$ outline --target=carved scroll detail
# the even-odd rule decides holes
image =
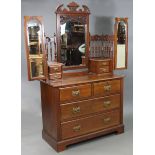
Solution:
[[[68,4],[66,9],[63,4],[59,5],[56,9],[56,12],[54,13],[88,13],[89,15],[90,11],[89,9],[86,5],[82,5],[82,7],[80,7],[76,2],[72,2]]]

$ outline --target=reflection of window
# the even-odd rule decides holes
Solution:
[[[65,34],[66,23],[65,22],[62,26],[61,24],[61,35]]]

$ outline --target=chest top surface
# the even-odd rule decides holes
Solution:
[[[87,75],[82,76],[68,77],[63,77],[62,79],[54,81],[52,80],[41,81],[53,87],[63,87],[71,85],[75,85],[80,84],[89,83],[103,81],[118,79],[124,78],[124,75],[107,75],[103,76],[89,74]]]

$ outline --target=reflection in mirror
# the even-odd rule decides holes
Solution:
[[[116,69],[126,69],[127,67],[127,63],[128,47],[128,18],[120,18],[116,17],[115,20],[115,25],[114,34],[115,38],[114,43],[114,50],[115,48],[114,55],[115,60],[114,67]]]
[[[70,66],[81,65],[82,63],[82,57],[85,56],[85,29],[86,19],[85,17],[81,17],[61,16],[61,22],[60,20],[61,26],[60,25],[61,33],[61,63],[62,63],[66,66]]]
[[[34,55],[35,54],[42,54],[42,34],[41,25],[39,21],[35,19],[31,19],[27,24],[28,41],[29,53]]]
[[[44,77],[43,67],[43,63],[42,59],[38,58],[39,59],[34,58],[36,59],[31,59],[30,62],[31,74],[31,78],[40,77]]]
[[[117,38],[117,44],[125,44],[126,36],[126,25],[124,21],[120,21],[118,24]]]
[[[109,58],[111,59],[113,55],[113,22],[113,17],[97,16],[91,16],[90,19],[91,24],[90,25],[90,32],[91,36],[90,39],[90,55],[88,55],[92,58],[96,58],[109,59]]]
[[[125,64],[126,52],[126,47],[125,49],[126,44],[125,46],[126,40],[126,25],[124,21],[120,21],[118,24],[117,37],[117,66],[115,67],[120,68],[125,68]]]

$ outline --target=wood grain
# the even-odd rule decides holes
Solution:
[[[65,139],[73,137],[84,134],[95,131],[99,130],[116,125],[118,125],[120,122],[120,115],[119,111],[112,111],[114,112],[104,113],[100,115],[92,116],[81,119],[80,119],[73,121],[61,124],[62,126],[62,139]]]

